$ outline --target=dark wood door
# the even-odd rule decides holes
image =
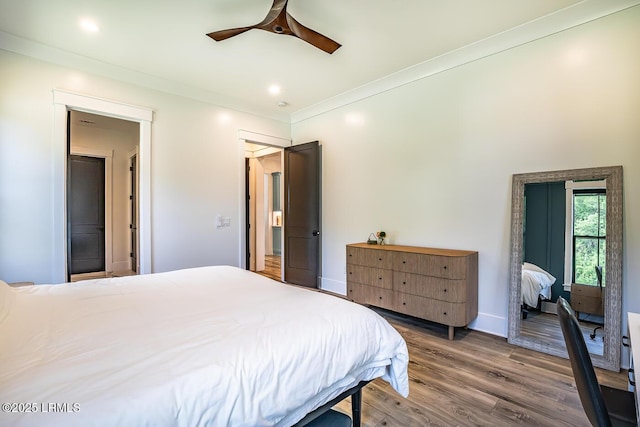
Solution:
[[[69,274],[74,274],[105,271],[105,159],[71,155],[68,161],[68,194],[67,201],[68,223],[68,268]]]
[[[320,148],[317,141],[292,147],[285,148],[285,164],[284,171],[285,187],[284,210],[285,256],[285,282],[316,288],[318,284],[320,257],[320,213],[319,209],[320,199]]]

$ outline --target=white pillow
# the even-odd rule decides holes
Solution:
[[[536,274],[536,277],[538,277],[544,287],[548,287],[554,284],[557,279],[549,273],[543,269],[534,264],[529,263],[525,262],[523,265],[522,269],[534,272],[540,273],[542,274]]]

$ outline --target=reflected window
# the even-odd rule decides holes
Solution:
[[[606,257],[606,195],[604,189],[586,189],[573,191],[573,282],[582,284],[599,285],[604,285],[604,276]]]
[[[565,269],[564,276],[565,290],[570,291],[568,287],[572,283],[596,286],[600,285],[604,286],[606,255],[606,180],[588,181],[571,181],[565,181],[566,210],[565,249]]]

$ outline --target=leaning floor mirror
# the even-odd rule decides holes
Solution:
[[[512,177],[512,213],[508,337],[509,343],[557,356],[568,357],[558,319],[555,313],[555,303],[560,295],[570,302],[581,325],[594,366],[615,371],[620,371],[623,225],[623,175],[621,166],[517,174]]]

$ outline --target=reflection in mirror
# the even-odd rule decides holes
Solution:
[[[622,231],[622,167],[585,169],[513,175],[511,273],[508,338],[511,343],[551,354],[567,357],[563,338],[555,311],[555,302],[560,295],[570,302],[581,324],[594,365],[617,371],[620,365],[620,346]]]

